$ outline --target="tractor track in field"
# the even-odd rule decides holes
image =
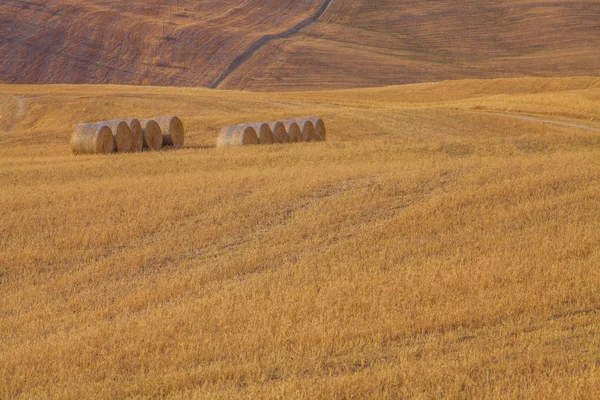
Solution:
[[[231,75],[241,66],[247,61],[252,58],[254,54],[272,41],[291,37],[318,20],[327,10],[333,1],[334,0],[325,0],[322,5],[313,16],[307,18],[296,25],[278,34],[268,34],[263,36],[249,46],[249,48],[239,55],[219,77],[208,86],[210,88],[217,88],[225,79]]]
[[[486,111],[482,113],[493,115],[524,120],[557,125],[570,127],[587,130],[591,131],[600,132],[600,128],[594,127],[587,125],[579,124],[568,122],[556,120],[547,119],[529,115],[523,115],[507,113],[497,112],[490,112]]]

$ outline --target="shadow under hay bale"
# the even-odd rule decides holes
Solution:
[[[98,122],[101,124],[108,126],[111,130],[113,134],[114,142],[114,152],[125,153],[132,152],[133,144],[133,137],[130,129],[128,124],[124,121],[120,120],[113,120],[109,121]]]
[[[273,144],[273,134],[269,124],[265,123],[254,123],[249,125],[255,129],[258,138],[259,144]]]
[[[268,124],[272,132],[273,136],[273,143],[287,143],[287,132],[285,127],[283,123],[281,122],[270,122]]]
[[[139,120],[142,127],[143,139],[143,148],[146,150],[159,150],[162,148],[163,138],[162,131],[159,125],[156,121],[152,119],[146,120]]]
[[[162,142],[162,146],[171,146],[176,149],[183,147],[184,143],[184,128],[182,123],[180,119],[176,116],[165,116],[161,117],[153,118],[158,124],[161,128],[163,137]]]
[[[108,154],[113,152],[114,148],[114,140],[112,131],[108,126],[100,124],[79,124],[76,127],[72,135],[70,144],[72,152],[75,154]]]
[[[326,130],[325,125],[322,119],[320,118],[309,118],[309,119],[312,123],[315,129],[315,133],[317,137],[317,140],[322,141],[326,141]]]
[[[287,141],[290,143],[302,142],[302,132],[299,126],[296,122],[292,121],[282,121],[285,127],[287,134]]]
[[[255,129],[249,125],[239,125],[237,126],[231,126],[222,128],[218,134],[217,143],[217,147],[241,146],[248,145],[254,145],[258,144],[258,137]]]
[[[316,133],[315,128],[311,119],[307,118],[300,118],[292,120],[297,123],[301,129],[302,135],[302,141],[309,142],[314,141],[318,141],[318,137]]]

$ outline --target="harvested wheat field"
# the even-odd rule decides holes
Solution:
[[[0,86],[0,398],[342,398],[482,398],[597,399],[600,393],[600,77],[471,80],[316,93],[254,93],[154,87],[84,86]],[[74,156],[70,151],[71,121],[100,121],[119,116],[177,115],[186,127],[185,148],[180,151]],[[318,114],[327,125],[327,142],[215,148],[215,135],[219,128],[254,121],[288,120]]]

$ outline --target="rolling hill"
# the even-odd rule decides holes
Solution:
[[[455,2],[420,0],[413,1],[323,0],[269,0],[226,2],[215,0],[175,2],[169,1],[51,0],[46,2],[8,0],[0,3],[0,83],[101,83],[197,86],[268,91],[344,88],[435,81],[448,79],[529,76],[597,75],[600,71],[600,4],[594,0],[574,1],[472,1]]]
[[[181,1],[178,8],[175,1],[109,1],[53,0],[41,2],[9,0],[0,4],[0,81],[7,83],[115,83],[193,86],[205,86],[217,79],[221,70],[227,66],[254,41],[266,34],[282,31],[308,17],[320,4],[319,0],[290,2],[265,0],[239,2],[235,5],[219,0]]]
[[[468,0],[464,1],[394,0],[5,0],[0,3],[0,398],[158,398],[389,399],[488,398],[599,399],[600,393],[600,2],[593,0]],[[69,138],[76,123],[126,117],[148,118],[159,115],[179,115],[186,129],[185,149],[103,155],[71,155]],[[223,125],[320,115],[328,127],[327,142],[215,148],[217,133]]]
[[[185,88],[100,85],[0,85],[0,398],[348,398],[599,398],[600,383],[600,79],[592,77],[469,80],[338,91],[262,93]],[[73,122],[178,113],[188,130],[185,150],[74,157],[68,148]],[[215,149],[217,131],[222,125],[320,114],[328,124],[328,142]]]

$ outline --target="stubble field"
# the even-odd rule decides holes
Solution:
[[[577,77],[457,81],[348,91],[279,93],[218,92],[201,89],[106,86],[0,86],[0,398],[112,398],[116,397],[217,398],[599,398],[600,386],[600,78]],[[187,128],[186,149],[153,153],[77,156],[69,154],[69,137],[75,123],[130,116],[146,117],[179,114]],[[214,149],[218,128],[226,124],[319,115],[328,125],[328,142]]]

